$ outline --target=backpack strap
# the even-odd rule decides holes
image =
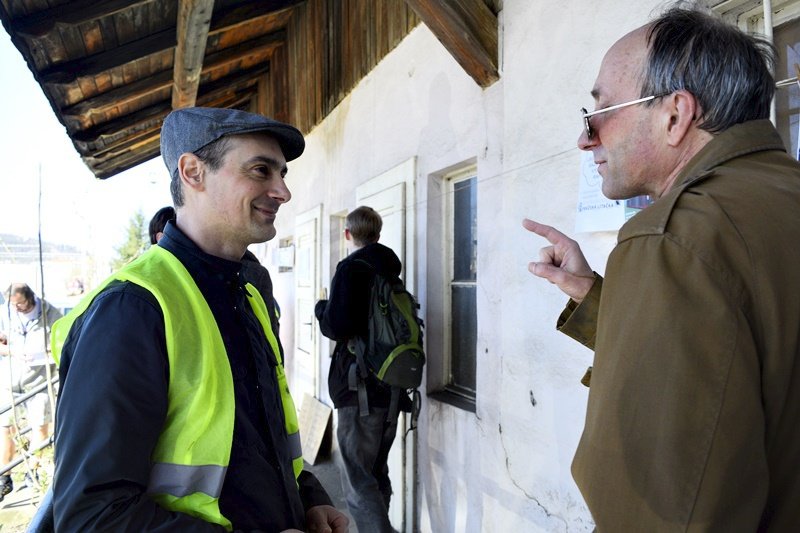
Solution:
[[[369,376],[364,357],[364,353],[366,349],[366,342],[360,338],[352,338],[347,341],[347,350],[356,357],[356,362],[360,372],[360,376]]]
[[[367,392],[365,382],[358,373],[358,366],[355,362],[351,364],[348,373],[348,387],[350,391],[357,391],[358,393],[359,415],[364,417],[369,415],[369,405]]]
[[[369,410],[368,396],[365,384],[365,376],[368,375],[366,365],[363,357],[365,346],[364,341],[359,339],[349,339],[347,342],[347,350],[356,356],[356,362],[352,363],[349,369],[348,376],[348,385],[349,391],[358,391],[359,409],[359,414],[363,417],[368,416]]]
[[[396,426],[398,422],[399,406],[399,400],[401,389],[392,386],[391,391],[391,396],[389,408],[387,415],[387,421],[391,427]]]

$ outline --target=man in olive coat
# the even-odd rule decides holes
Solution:
[[[775,49],[704,12],[673,8],[651,23],[621,38],[606,54],[592,92],[596,111],[584,113],[584,130],[577,143],[580,149],[592,152],[603,180],[603,194],[617,200],[648,194],[656,201],[623,226],[606,268],[605,280],[591,270],[577,243],[551,227],[526,219],[522,225],[551,242],[528,270],[558,286],[571,298],[557,328],[595,350],[585,427],[571,470],[600,531],[796,531],[800,520],[800,304],[800,245],[800,165],[788,155],[768,117],[775,84],[770,72]]]

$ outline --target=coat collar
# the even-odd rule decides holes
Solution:
[[[775,150],[786,151],[782,140],[777,131],[769,120],[763,119],[737,124],[717,135],[709,142],[689,161],[676,180],[677,188],[683,188],[684,186],[709,176],[715,167],[738,157],[762,151]]]
[[[717,167],[733,159],[757,152],[775,150],[786,151],[781,138],[777,131],[769,120],[755,120],[735,125],[716,136],[701,149],[687,164],[677,177],[675,186],[653,204],[626,222],[618,233],[618,243],[635,236],[656,233],[663,233],[675,205],[684,190],[713,176]]]

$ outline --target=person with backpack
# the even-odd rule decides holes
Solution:
[[[343,478],[347,504],[359,531],[381,533],[393,531],[388,518],[388,510],[392,492],[387,463],[388,455],[395,438],[399,411],[411,411],[411,400],[405,391],[388,385],[357,361],[356,348],[357,340],[368,338],[371,294],[377,277],[398,281],[402,266],[398,257],[390,248],[378,243],[382,226],[381,216],[371,207],[360,206],[347,215],[344,232],[350,254],[338,264],[330,288],[330,299],[317,302],[315,312],[322,334],[336,342],[328,378],[329,392],[338,414],[337,438],[344,467]],[[396,406],[392,408],[393,390]]]

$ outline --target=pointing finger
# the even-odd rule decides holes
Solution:
[[[563,233],[550,226],[536,222],[532,220],[525,218],[522,223],[524,228],[545,238],[552,244],[556,244],[567,238]]]

